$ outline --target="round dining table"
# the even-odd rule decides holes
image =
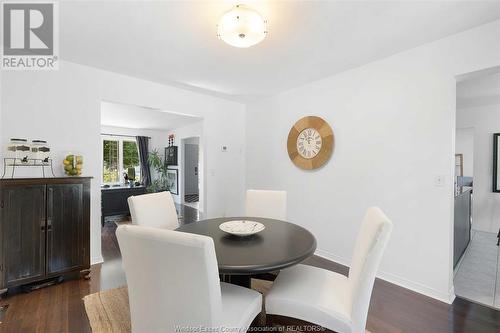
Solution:
[[[226,281],[240,285],[250,287],[250,278],[254,276],[276,271],[298,264],[314,254],[316,247],[316,240],[312,233],[302,227],[289,222],[267,218],[249,217],[225,217],[203,220],[183,225],[176,229],[178,231],[208,236],[212,238],[214,242],[219,271]],[[261,232],[248,236],[237,236],[226,233],[219,228],[220,223],[234,220],[258,221],[266,227]]]

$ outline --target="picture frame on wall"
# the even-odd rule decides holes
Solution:
[[[172,194],[178,195],[179,194],[178,169],[167,169],[167,170],[166,176],[167,188],[170,192]]]
[[[168,146],[170,147],[165,147],[165,152],[164,159],[165,157],[165,162],[164,162],[166,166],[177,166],[178,164],[178,147],[176,146]]]

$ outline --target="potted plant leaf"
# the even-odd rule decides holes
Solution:
[[[150,165],[154,172],[152,174],[152,180],[151,184],[147,189],[148,192],[153,192],[168,191],[167,178],[167,167],[164,163],[162,155],[159,153],[158,149],[154,149],[153,151],[149,153],[148,161]]]

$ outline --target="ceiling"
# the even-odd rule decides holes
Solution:
[[[66,1],[60,3],[60,50],[63,59],[158,82],[240,100],[271,95],[444,37],[500,18],[500,2],[428,1],[395,1],[391,2],[359,1],[244,1],[261,13],[268,21],[269,36],[261,43],[248,49],[233,48],[216,38],[216,24],[221,15],[239,1]]]
[[[109,102],[101,102],[101,125],[108,126],[137,129],[145,129],[166,131],[182,127],[202,120],[202,118],[168,112],[160,110],[142,107],[138,106],[121,104]]]
[[[471,108],[471,107],[500,104],[500,68],[497,73],[489,73],[485,75],[471,79],[463,81],[457,83],[457,108]]]

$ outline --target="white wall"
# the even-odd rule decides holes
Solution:
[[[474,179],[473,210],[472,228],[476,230],[497,233],[500,227],[500,194],[492,192],[493,149],[493,133],[500,133],[500,104],[489,105],[458,109],[456,122],[458,128],[469,127],[474,127]]]
[[[456,131],[455,154],[463,154],[463,176],[469,177],[473,177],[474,153],[474,128],[470,127],[466,128],[457,128]]]
[[[122,75],[64,61],[61,61],[59,71],[45,72],[41,71],[11,72],[2,72],[1,83],[1,139],[4,144],[9,137],[44,138],[48,140],[56,153],[64,151],[80,151],[85,158],[83,175],[94,177],[92,184],[91,219],[91,251],[92,263],[102,260],[101,254],[100,225],[100,184],[101,180],[100,159],[100,104],[103,100],[147,107],[203,117],[203,143],[206,147],[205,166],[208,171],[204,189],[207,200],[205,204],[205,215],[209,217],[216,216],[235,215],[241,212],[244,195],[245,173],[245,106],[238,103]],[[230,152],[222,154],[219,148],[223,143],[234,147]],[[62,176],[62,167],[57,173]],[[230,185],[221,188],[220,184]]]
[[[453,190],[456,75],[500,65],[500,21],[488,24],[292,90],[249,105],[247,115],[247,188],[282,189],[289,191],[288,214],[291,221],[307,227],[318,238],[318,254],[349,265],[352,254],[353,244],[366,209],[373,205],[380,206],[394,222],[394,230],[378,275],[388,280],[444,301],[453,299],[452,282]],[[303,171],[294,166],[287,155],[286,142],[289,130],[297,120],[307,115],[321,116],[331,124],[335,135],[335,150],[331,160],[321,169],[310,172]],[[435,176],[444,176],[446,186],[435,186]]]

